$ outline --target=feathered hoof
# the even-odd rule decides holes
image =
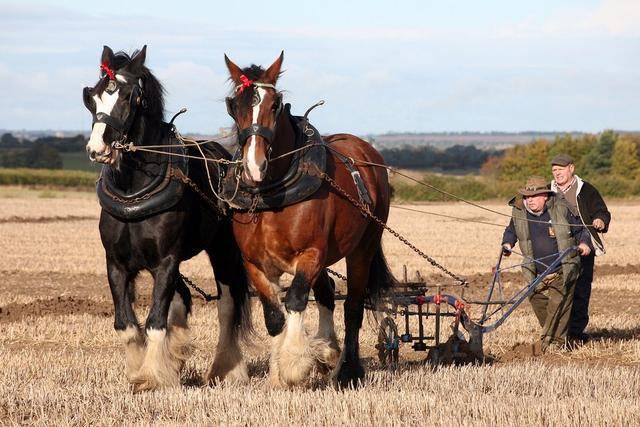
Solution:
[[[130,381],[133,387],[133,393],[138,393],[157,390],[163,387],[169,386],[169,384],[161,384],[158,378],[153,373],[146,370],[141,369]],[[179,385],[179,378],[178,383]]]
[[[281,348],[278,358],[278,368],[280,381],[287,386],[293,386],[298,385],[305,381],[309,376],[316,363],[316,359],[308,343],[301,344],[301,346]]]
[[[165,387],[174,387],[180,385],[180,373],[192,350],[188,328],[170,327],[168,336],[164,330],[148,330],[147,335],[147,342],[146,353],[140,369],[130,377],[134,393],[159,389]]]
[[[325,374],[336,368],[340,358],[340,349],[337,340],[328,341],[324,338],[316,337],[311,342],[311,349],[316,359],[319,371]]]
[[[216,385],[223,382],[228,383],[243,384],[249,382],[249,375],[247,366],[244,360],[234,361],[226,359],[215,360],[209,369],[206,375],[206,383],[210,385]]]

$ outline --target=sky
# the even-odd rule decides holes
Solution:
[[[82,105],[81,88],[96,84],[102,45],[130,52],[148,44],[146,64],[167,88],[167,118],[184,106],[190,110],[177,121],[180,131],[210,134],[232,124],[223,101],[230,88],[223,53],[242,67],[254,63],[268,67],[284,49],[284,73],[278,83],[294,113],[302,114],[308,106],[323,98],[327,103],[312,113],[312,121],[323,133],[340,132],[367,134],[394,132],[487,131],[577,131],[596,132],[603,129],[640,130],[640,0],[527,1],[464,0],[452,1],[276,1],[120,1],[31,1],[9,2],[0,0],[0,129],[53,130],[90,130],[92,118]]]

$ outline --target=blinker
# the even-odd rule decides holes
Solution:
[[[260,104],[261,102],[261,97],[258,90],[254,90],[254,93],[252,97],[252,107],[254,107]]]
[[[117,87],[116,81],[114,80],[109,80],[105,90],[107,93],[112,94],[116,91]]]
[[[234,108],[233,107],[234,98],[230,97],[227,97],[225,100],[226,105],[227,109],[227,113],[235,120]]]

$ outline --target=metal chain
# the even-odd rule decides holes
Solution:
[[[179,273],[181,280],[197,292],[203,297],[206,302],[210,302],[210,301],[219,299],[219,295],[213,295],[209,294],[202,289],[198,286],[195,283],[185,276],[183,274]]]
[[[348,193],[334,180],[323,171],[318,169],[319,175],[333,187],[337,191],[368,217],[373,220],[379,225],[424,259],[428,261],[431,265],[437,268],[460,283],[460,285],[464,286],[468,284],[467,280],[455,274],[439,263],[434,259],[419,249],[399,233],[391,228],[383,221],[374,215],[372,213],[368,206],[357,200]]]
[[[178,173],[176,173],[173,168],[169,174],[171,178],[176,179],[187,185],[198,195],[206,202],[216,211],[222,214],[222,215],[226,215],[226,208],[222,207],[200,189],[198,185],[181,171]]]
[[[347,281],[347,277],[336,271],[329,268],[326,268],[327,272],[340,279],[346,282]]]

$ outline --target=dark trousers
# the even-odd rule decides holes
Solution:
[[[575,286],[575,281],[570,282],[565,285],[562,272],[557,272],[546,277],[538,286],[529,298],[532,307],[542,329],[541,334],[541,339],[543,348],[553,343],[563,345],[567,336],[574,290]]]
[[[581,271],[576,283],[574,294],[574,299],[570,318],[568,336],[578,336],[583,333],[589,321],[589,303],[592,286],[595,254],[593,253],[585,257],[581,255]]]

